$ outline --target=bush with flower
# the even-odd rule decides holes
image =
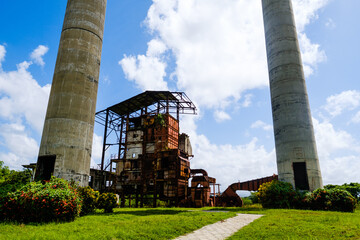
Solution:
[[[324,210],[335,211],[350,212],[354,212],[356,205],[356,200],[348,191],[340,189],[318,189],[313,192],[308,194],[305,199],[307,203],[308,208],[314,210]]]
[[[67,221],[72,221],[79,215],[81,207],[81,200],[76,189],[69,184],[66,180],[52,177],[50,181],[42,183],[43,182],[33,182],[26,185],[17,191],[8,193],[7,195],[0,200],[0,219],[19,222],[50,222],[54,221],[58,222]]]
[[[81,196],[82,202],[82,206],[80,214],[82,216],[89,214],[95,211],[97,203],[97,201],[99,197],[99,192],[92,189],[92,188],[88,186],[86,187],[79,187],[77,188],[80,198]]]
[[[260,202],[264,208],[292,208],[301,209],[324,210],[335,211],[350,212],[354,212],[357,203],[356,199],[347,191],[339,188],[327,189],[317,189],[313,192],[295,191],[290,183],[282,182],[274,179],[272,182],[265,183],[261,185],[258,191],[257,196]]]
[[[113,193],[101,193],[98,199],[97,206],[98,209],[104,209],[105,214],[106,213],[110,213],[113,212],[113,208],[114,208],[118,206],[117,202],[117,198],[115,194]]]

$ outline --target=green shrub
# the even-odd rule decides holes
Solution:
[[[257,193],[259,192],[251,192],[251,196],[250,194],[249,198],[252,202],[253,204],[258,203],[259,203],[258,194]]]
[[[294,197],[296,196],[296,192],[293,188],[291,184],[286,182],[282,182],[277,180],[273,180],[273,181],[266,183],[263,184],[259,187],[258,191],[257,196],[260,202],[264,208],[291,208],[293,205]]]
[[[96,208],[97,201],[99,196],[99,192],[94,190],[90,187],[89,186],[87,187],[78,187],[78,193],[82,200],[82,205],[80,215],[83,216],[93,212]]]
[[[243,205],[249,205],[253,204],[252,199],[251,201],[250,197],[243,197],[241,198],[243,202]]]
[[[333,189],[339,189],[348,191],[351,195],[359,201],[360,201],[360,184],[358,183],[354,183],[346,184],[346,183],[342,185],[328,185],[324,186],[324,189],[330,190]]]
[[[117,207],[117,199],[115,194],[113,193],[103,193],[99,196],[97,204],[97,208],[101,209],[105,209],[104,210],[105,213],[109,213],[113,212],[113,208]]]
[[[79,215],[81,207],[81,201],[75,188],[71,187],[69,183],[65,180],[52,177],[50,181],[45,183],[37,182],[30,183],[15,192],[8,193],[0,205],[0,218],[10,221],[25,222],[36,222],[67,221],[71,221],[75,219],[75,217]]]
[[[350,212],[354,212],[356,205],[356,200],[350,193],[345,190],[335,188],[330,190],[326,189],[318,189],[307,195],[306,199],[309,208],[313,210],[326,210],[335,211]]]

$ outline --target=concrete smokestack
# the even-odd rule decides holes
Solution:
[[[262,0],[263,15],[264,21],[268,66],[270,85],[273,120],[279,180],[288,182],[297,188],[304,189],[314,190],[322,186],[322,180],[316,146],[309,104],[298,41],[291,0]]]
[[[106,5],[107,0],[68,0],[53,79],[41,142],[37,166],[36,177],[46,179],[52,175],[69,180],[74,180],[84,187],[88,184],[95,112],[103,37]]]

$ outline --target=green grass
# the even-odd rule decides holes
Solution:
[[[264,216],[256,220],[251,224],[243,228],[231,237],[228,239],[360,239],[360,209],[358,207],[355,213],[330,212],[326,211],[285,210],[283,209],[265,209],[250,207],[240,210],[240,212],[245,213],[263,214]]]
[[[242,208],[217,208],[191,209],[175,208],[141,209],[117,209],[111,214],[98,213],[76,219],[74,222],[57,224],[56,223],[31,225],[0,223],[0,239],[171,239],[207,225],[236,215],[236,213],[249,213],[265,215],[239,231],[229,239],[360,239],[360,209],[353,213],[274,209],[263,209],[258,205],[253,205]],[[225,210],[229,212],[204,212],[200,210]]]
[[[165,209],[114,209],[114,213],[110,214],[104,214],[100,213],[79,218],[73,222],[57,224],[56,223],[36,225],[0,224],[0,239],[171,239],[197,229],[201,227],[236,215],[236,212],[203,212],[198,209],[195,211],[187,211],[190,209],[170,208]]]

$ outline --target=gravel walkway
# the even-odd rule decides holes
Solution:
[[[253,221],[263,216],[264,215],[246,214],[239,214],[235,217],[229,218],[210,225],[205,226],[193,232],[183,236],[178,237],[174,240],[221,240],[231,236],[232,235],[243,227],[249,224]]]

